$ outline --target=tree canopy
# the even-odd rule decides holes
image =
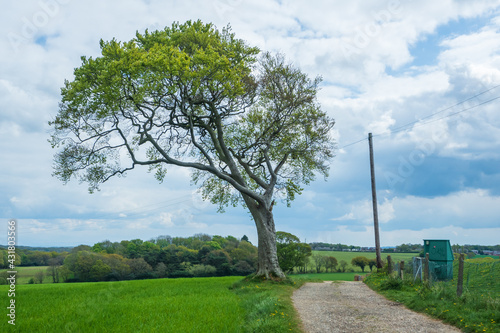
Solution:
[[[292,272],[294,268],[303,266],[307,263],[308,257],[312,256],[312,250],[310,245],[305,243],[301,243],[298,237],[290,233],[279,231],[276,233],[277,247],[277,252],[278,256],[279,264],[281,268],[284,272]]]
[[[66,81],[61,93],[62,98],[58,115],[50,124],[53,128],[51,144],[60,151],[55,154],[54,175],[65,182],[75,178],[87,183],[91,192],[113,176],[120,176],[138,166],[148,166],[159,181],[164,181],[168,166],[191,167],[193,182],[198,185],[204,198],[217,205],[221,211],[228,205],[242,204],[250,210],[258,230],[260,255],[274,258],[258,269],[266,274],[275,270],[274,227],[271,211],[277,195],[289,202],[318,174],[328,176],[328,161],[333,155],[333,145],[329,132],[334,123],[320,107],[316,98],[320,78],[310,79],[298,69],[287,63],[282,55],[260,54],[260,50],[236,38],[229,26],[219,31],[214,25],[188,21],[183,24],[175,23],[163,30],[136,34],[136,38],[126,42],[100,40],[101,57],[82,57],[82,65],[74,70],[74,81]]]

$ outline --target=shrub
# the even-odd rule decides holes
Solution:
[[[208,265],[198,264],[200,265],[194,265],[187,271],[191,274],[196,277],[204,277],[213,276],[215,275],[217,270],[214,266]]]

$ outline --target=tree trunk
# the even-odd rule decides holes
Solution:
[[[258,234],[258,266],[256,276],[264,276],[267,278],[271,278],[275,277],[280,278],[285,278],[285,275],[279,265],[277,254],[276,239],[276,233],[273,215],[271,209],[258,204],[253,201],[245,200],[256,225]]]

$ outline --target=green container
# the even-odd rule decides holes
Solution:
[[[451,280],[453,277],[453,262],[454,258],[451,246],[449,240],[424,240],[424,253],[429,253],[429,269],[434,279],[439,280]]]

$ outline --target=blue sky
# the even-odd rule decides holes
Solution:
[[[275,208],[276,229],[297,234],[302,240],[374,246],[367,134],[374,133],[374,141],[381,242],[382,246],[421,242],[425,238],[450,239],[453,244],[498,244],[500,240],[500,111],[500,1],[419,1],[399,0],[363,2],[236,0],[194,1],[189,2],[149,0],[103,1],[41,0],[4,3],[0,23],[0,209],[0,244],[7,242],[7,223],[10,218],[18,219],[18,244],[37,246],[69,246],[94,243],[103,240],[148,239],[161,235],[184,236],[203,233],[241,237],[245,234],[256,243],[256,231],[249,214],[241,207],[227,209],[226,213],[218,214],[212,205],[202,201],[190,181],[189,170],[171,168],[164,183],[160,184],[145,170],[138,169],[123,178],[110,180],[95,194],[88,194],[86,185],[72,182],[66,185],[51,177],[53,152],[47,141],[49,129],[47,122],[57,114],[61,88],[65,79],[71,80],[73,69],[79,66],[81,56],[99,56],[99,39],[131,40],[139,30],[164,28],[173,22],[199,19],[216,24],[220,29],[230,23],[236,36],[266,51],[284,53],[288,59],[311,76],[321,75],[323,79],[319,99],[323,109],[337,121],[332,134],[338,147],[327,182],[320,178],[305,189],[289,209],[283,202]]]

